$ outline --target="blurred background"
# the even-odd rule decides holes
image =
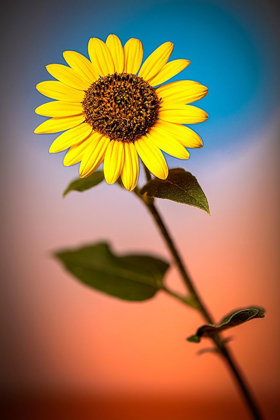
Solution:
[[[52,63],[63,63],[62,51],[73,49],[87,55],[87,43],[90,36],[105,39],[109,33],[116,33],[124,44],[131,36],[143,40],[145,57],[164,41],[173,41],[175,46],[172,58],[188,58],[192,64],[176,78],[196,80],[209,87],[209,94],[198,104],[209,113],[209,121],[194,127],[204,140],[204,149],[192,151],[188,162],[167,157],[170,167],[182,166],[197,177],[209,200],[212,217],[197,209],[165,201],[159,204],[197,286],[217,321],[233,309],[258,304],[268,309],[264,320],[256,320],[232,330],[230,347],[249,381],[267,419],[279,419],[279,354],[280,350],[279,311],[279,78],[280,63],[279,46],[279,2],[268,0],[226,1],[218,0],[150,0],[56,1],[2,2],[1,48],[2,58],[1,83],[1,177],[2,181],[1,230],[1,375],[0,384],[3,403],[3,418],[16,419],[194,419],[248,419],[249,415],[225,364],[214,354],[197,355],[197,350],[210,346],[206,340],[198,346],[184,340],[204,322],[197,314],[161,292],[154,299],[141,303],[127,303],[90,290],[71,277],[51,256],[53,250],[108,239],[117,253],[145,251],[170,259],[160,235],[149,216],[134,197],[117,186],[102,185],[82,194],[72,193],[63,200],[62,192],[70,181],[78,175],[78,167],[64,168],[62,162],[64,153],[49,156],[48,149],[56,135],[35,135],[32,130],[45,119],[34,114],[34,108],[47,100],[34,89],[38,82],[51,79],[43,66]],[[167,282],[176,290],[183,291],[177,271],[173,268],[169,271]]]

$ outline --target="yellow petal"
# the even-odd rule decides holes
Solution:
[[[92,131],[92,127],[86,123],[82,123],[82,124],[78,126],[66,131],[56,138],[54,142],[51,145],[49,151],[51,153],[57,153],[67,149],[72,146],[79,143],[84,140],[90,135]]]
[[[112,34],[107,37],[106,44],[108,47],[111,53],[112,58],[114,62],[115,71],[121,74],[124,70],[124,53],[122,45],[120,39],[115,35]]]
[[[151,86],[156,86],[161,84],[172,78],[183,70],[190,64],[189,60],[182,59],[178,59],[173,61],[166,63],[160,72],[152,79],[149,82]]]
[[[137,39],[133,38],[130,38],[126,43],[124,47],[124,72],[130,74],[130,73],[135,74],[137,73],[139,69],[142,62],[143,56],[143,46],[141,41]]]
[[[71,166],[76,164],[80,162],[82,159],[87,150],[90,146],[91,145],[90,141],[88,141],[89,138],[77,144],[72,146],[67,152],[64,158],[63,162],[64,166]]]
[[[69,102],[59,101],[53,101],[55,102],[50,102],[43,104],[35,109],[35,112],[40,115],[48,117],[64,117],[78,115],[83,113],[83,108],[81,104],[76,102],[73,103]]]
[[[175,104],[172,109],[160,108],[159,111],[159,118],[165,121],[182,124],[193,124],[202,122],[207,120],[208,116],[206,112],[201,109],[191,105],[184,105],[180,106]]]
[[[37,90],[43,95],[53,99],[65,101],[76,102],[82,102],[84,98],[84,92],[80,90],[74,89],[58,81],[45,81],[40,83],[36,85]]]
[[[104,160],[104,173],[105,179],[108,184],[112,184],[117,181],[121,173],[123,168],[124,158],[124,147],[123,142],[119,141],[112,140],[107,148]]]
[[[83,179],[93,173],[104,160],[104,156],[110,141],[108,137],[103,136],[99,133],[95,132],[90,136],[89,140],[90,144],[87,149],[82,158],[80,169],[80,175]]]
[[[77,116],[73,116],[62,118],[52,118],[45,121],[37,127],[34,131],[34,133],[39,134],[45,134],[61,132],[67,130],[76,126],[84,122],[85,118],[82,114]]]
[[[171,123],[161,120],[159,120],[158,125],[160,125],[161,129],[163,129],[172,134],[184,147],[191,148],[199,148],[203,146],[203,144],[202,140],[198,135],[198,134],[188,127],[184,126],[185,125]]]
[[[158,97],[162,98],[163,100],[161,104],[163,108],[168,108],[170,103],[184,104],[188,104],[196,101],[203,98],[208,92],[208,88],[197,82],[188,80],[183,81],[178,81],[170,83],[156,89],[156,94],[157,92]],[[165,102],[167,103],[165,106]]]
[[[100,76],[106,76],[115,72],[114,63],[112,58],[111,53],[107,45],[101,40],[97,38],[90,38],[88,46],[88,51],[90,59],[97,71]]]
[[[139,160],[137,152],[135,147],[132,142],[124,142],[124,164],[123,169],[121,173],[121,176],[123,184],[128,191],[132,191],[136,186],[138,181],[139,175]]]
[[[141,68],[138,75],[140,77],[147,81],[151,80],[164,66],[168,60],[173,50],[174,46],[172,42],[166,42],[159,47],[146,59]]]
[[[97,72],[90,61],[80,53],[73,51],[65,51],[63,54],[65,60],[71,68],[75,70],[82,78],[90,82],[90,84],[97,80],[99,76]]]
[[[166,179],[168,175],[168,168],[164,157],[162,153],[159,148],[155,146],[153,142],[149,141],[148,137],[143,137],[135,141],[135,146],[138,153],[140,157],[148,169],[157,177],[161,179]]]
[[[73,88],[81,90],[87,90],[91,83],[90,82],[85,80],[74,70],[66,66],[59,64],[51,64],[46,66],[47,71],[55,78],[65,84]]]
[[[183,147],[181,143],[175,139],[173,135],[161,128],[160,124],[155,124],[146,135],[148,139],[155,144],[158,148],[172,156],[181,159],[189,159],[189,152]]]

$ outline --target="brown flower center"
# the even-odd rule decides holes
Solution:
[[[94,130],[115,140],[126,141],[134,141],[147,133],[158,118],[158,113],[160,101],[154,89],[142,78],[132,74],[121,73],[123,74],[115,74],[102,77],[92,84],[86,92],[82,103],[86,122],[93,127]]]

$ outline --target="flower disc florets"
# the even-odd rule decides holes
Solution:
[[[144,79],[133,74],[115,73],[115,74],[102,77],[92,84],[86,92],[82,103],[86,122],[91,125],[93,129],[113,140],[133,142],[137,139],[146,134],[158,118],[158,113],[160,101],[155,91]]]

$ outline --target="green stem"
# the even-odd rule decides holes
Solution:
[[[201,314],[207,323],[214,324],[213,319],[211,315],[203,302],[192,281],[185,266],[178,250],[169,232],[154,203],[154,200],[141,196],[139,189],[137,187],[134,191],[138,197],[142,200],[155,221],[177,266],[188,291],[190,295],[190,299],[176,293],[165,287],[162,287],[164,291],[173,297],[180,300],[184,304],[189,305],[193,302],[192,306],[196,308]],[[251,412],[253,420],[262,420],[262,416],[258,407],[250,391],[245,379],[236,364],[229,350],[220,336],[217,333],[212,339],[218,349],[220,354],[226,362],[232,373],[241,391],[247,405]]]
[[[162,290],[171,296],[180,301],[184,304],[193,307],[195,307],[192,302],[191,299],[185,296],[175,292],[165,286],[162,286],[161,289]]]
[[[169,233],[165,225],[154,204],[155,203],[146,203],[147,207],[155,221],[161,233],[164,238],[169,249],[177,266],[180,273],[190,295],[191,300],[193,300],[197,308],[201,313],[207,322],[212,324],[214,323],[212,318],[206,309],[196,289],[192,282],[178,250],[175,246],[174,242]]]

